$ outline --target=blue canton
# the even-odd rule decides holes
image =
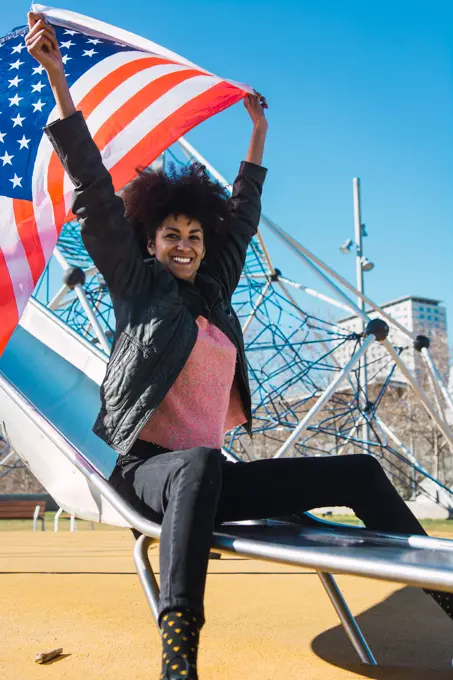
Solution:
[[[32,201],[32,176],[38,148],[49,115],[55,105],[54,99],[45,70],[28,52],[24,40],[29,28],[25,26],[14,29],[0,41],[0,196],[28,200]],[[101,39],[75,31],[54,26],[58,42],[65,67],[69,87],[84,73],[101,60],[117,52],[129,51],[133,49],[112,40]]]

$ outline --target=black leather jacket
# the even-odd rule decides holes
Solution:
[[[197,273],[195,285],[175,277],[166,270],[157,259],[143,260],[131,226],[125,217],[123,201],[114,192],[110,174],[103,165],[99,151],[91,136],[81,113],[77,113],[49,125],[44,129],[75,187],[72,209],[80,223],[83,243],[105,280],[111,295],[116,319],[116,331],[112,351],[101,391],[101,409],[92,430],[122,455],[128,452],[145,424],[168,392],[187,360],[196,342],[198,329],[195,319],[201,313],[229,337],[237,349],[236,371],[247,421],[244,426],[251,433],[251,400],[241,325],[231,305],[231,298],[240,278],[249,244],[258,227],[260,214],[262,185],[267,171],[260,166],[243,162],[234,186],[231,202],[233,220],[232,229],[218,258],[212,262],[206,257]]]

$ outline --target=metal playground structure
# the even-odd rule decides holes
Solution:
[[[400,488],[414,490],[414,477],[432,480],[431,489],[422,491],[439,503],[439,497],[432,489],[443,489],[441,504],[448,509],[453,506],[453,491],[420,464],[410,446],[386,421],[380,408],[385,395],[392,390],[396,373],[403,376],[407,390],[412,389],[448,447],[453,451],[453,402],[430,352],[430,339],[415,335],[366,296],[361,285],[356,288],[299,243],[272,220],[262,214],[261,226],[272,231],[329,291],[328,295],[285,277],[280,263],[273,261],[261,229],[250,245],[240,283],[233,297],[233,305],[243,329],[251,385],[253,413],[253,439],[241,428],[228,432],[223,448],[228,455],[249,460],[259,456],[343,455],[349,453],[368,453],[380,459],[391,478]],[[115,329],[112,305],[106,285],[84,248],[77,222],[69,222],[63,228],[54,254],[33,295],[65,324],[108,356]],[[230,184],[182,137],[159,161],[181,163],[202,162],[214,178],[230,189]],[[329,318],[329,306],[360,318],[362,332],[351,332]],[[409,368],[405,359],[408,348],[415,348],[422,358],[424,370],[430,381],[429,390]],[[13,450],[0,443],[0,477],[23,464]],[[359,182],[354,180],[354,212],[358,267],[362,258]],[[307,312],[300,300],[302,294],[325,306],[326,313]],[[390,326],[406,338],[404,346],[394,347],[388,336]],[[371,357],[370,347],[382,345],[382,356],[378,359]]]

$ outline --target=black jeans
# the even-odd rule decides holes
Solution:
[[[352,508],[368,529],[407,534],[426,534],[388,479],[378,461],[370,455],[354,455],[261,460],[248,463],[229,463],[219,449],[200,447],[179,451],[169,451],[137,439],[132,450],[115,468],[110,478],[111,483],[125,498],[148,518],[162,525],[160,548],[160,583],[161,591],[159,620],[165,611],[180,607],[190,607],[204,620],[203,601],[212,534],[216,526],[223,522],[267,518],[302,513],[313,508],[327,506],[346,506]]]

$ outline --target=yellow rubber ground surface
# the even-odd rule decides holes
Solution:
[[[201,680],[348,680],[365,677],[383,680],[445,680],[453,678],[450,662],[453,652],[453,624],[431,599],[418,590],[370,580],[339,576],[337,580],[380,665],[374,669],[359,664],[316,575],[298,569],[249,560],[223,558],[211,561],[206,598],[207,623],[202,632],[199,671]],[[0,679],[5,680],[104,680],[158,680],[160,664],[160,640],[134,569],[131,551],[134,540],[128,531],[71,533],[0,532],[0,610],[2,638],[0,644]],[[45,666],[34,664],[35,654],[63,646],[63,657]],[[157,568],[158,554],[151,552],[153,565]]]

